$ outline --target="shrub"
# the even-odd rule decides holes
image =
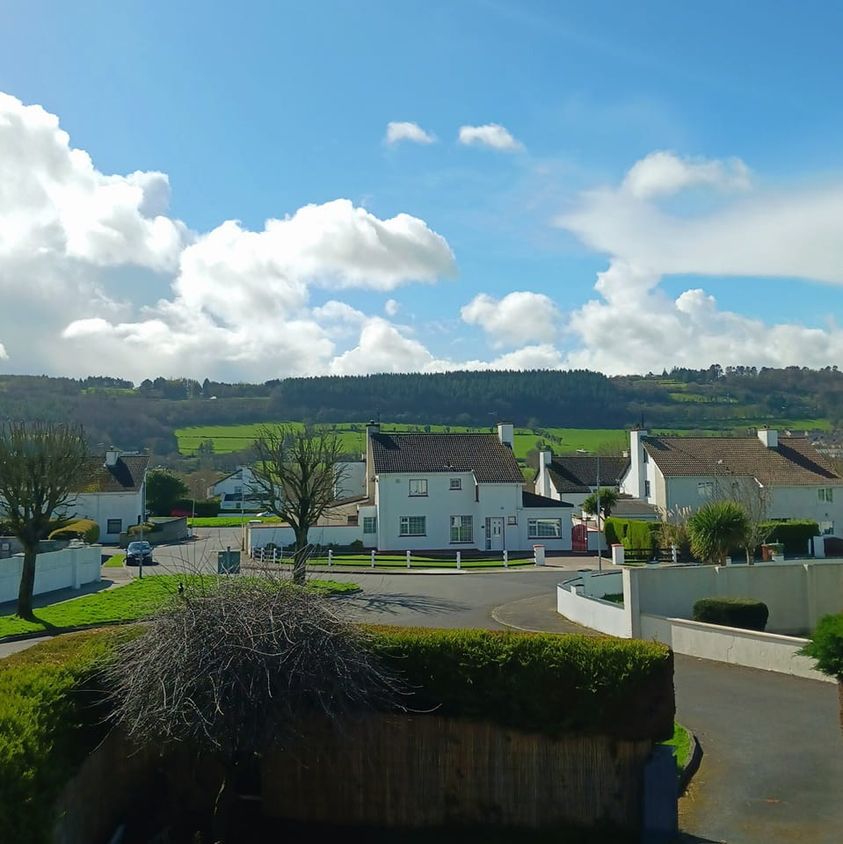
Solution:
[[[716,500],[706,504],[689,518],[688,527],[692,551],[702,562],[718,564],[724,564],[726,556],[742,546],[748,529],[748,520],[745,510],[736,502],[729,500]]]
[[[533,634],[472,630],[404,629],[379,627],[374,644],[380,653],[415,692],[405,705],[416,711],[435,711],[441,715],[490,721],[509,727],[552,734],[571,732],[604,734],[627,739],[670,739],[674,707],[672,683],[673,655],[667,647],[658,643],[572,635]]]
[[[783,543],[785,554],[798,555],[806,555],[809,539],[820,534],[818,522],[810,520],[798,520],[794,519],[785,521],[772,521],[764,523],[764,528],[769,530],[766,543]]]
[[[133,525],[128,528],[126,532],[130,537],[136,537],[141,535],[142,532],[145,535],[160,530],[160,526],[154,523],[147,522],[142,525],[140,524]]]
[[[100,529],[98,524],[94,521],[87,519],[77,519],[58,528],[49,533],[49,539],[67,540],[74,539],[81,539],[90,544],[97,542],[100,534]]]
[[[195,502],[191,499],[178,499],[171,509],[170,515],[193,515],[195,512],[195,517],[214,517],[219,515],[220,509],[220,504],[219,499],[197,500]]]
[[[658,533],[661,527],[661,522],[653,522],[637,519],[629,519],[610,517],[604,521],[604,530],[607,544],[622,544],[627,552],[626,557],[630,559],[643,559],[650,560],[657,546]]]
[[[699,600],[693,606],[693,620],[702,622],[751,630],[764,631],[768,620],[769,612],[767,605],[760,601],[751,598],[729,597],[712,597]]]
[[[817,663],[817,669],[843,683],[843,614],[823,616],[810,638],[812,640],[802,649],[801,653],[814,658]]]

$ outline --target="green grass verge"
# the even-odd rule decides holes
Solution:
[[[682,772],[690,760],[692,749],[692,736],[689,730],[680,724],[675,722],[673,736],[670,740],[663,743],[672,748],[678,771]]]
[[[231,516],[197,517],[188,519],[188,526],[199,528],[216,528],[239,527],[250,521],[259,521],[262,523],[281,522],[279,518],[274,516],[270,517],[258,517],[253,514],[244,514],[244,516]]]
[[[54,628],[71,628],[91,625],[129,622],[145,618],[175,596],[180,582],[199,588],[203,579],[211,579],[216,575],[148,575],[141,579],[136,579],[124,586],[95,593],[37,609],[35,622],[24,620],[15,615],[0,616],[0,638],[22,634],[48,632]],[[359,587],[355,584],[313,579],[308,582],[311,587],[328,594],[339,594],[357,591]]]
[[[104,567],[108,568],[112,568],[123,567],[125,562],[125,553],[118,553],[113,555],[108,559],[104,565]]]

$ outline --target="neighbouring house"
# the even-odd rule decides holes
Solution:
[[[535,481],[535,492],[540,495],[558,500],[565,500],[579,510],[587,497],[597,490],[598,486],[619,489],[620,481],[629,469],[630,462],[629,457],[586,455],[575,454],[554,457],[551,451],[540,451],[539,456],[539,466]]]
[[[118,542],[121,533],[142,520],[144,513],[146,474],[150,460],[149,456],[133,453],[122,453],[117,449],[106,451],[105,457],[90,457],[88,476],[84,487],[70,504],[69,512],[80,518],[87,518],[97,522],[100,528],[100,542]]]
[[[357,507],[364,546],[384,550],[433,550],[526,551],[536,544],[542,544],[551,552],[571,549],[571,504],[524,490],[524,480],[513,452],[513,424],[500,423],[496,433],[394,433],[380,430],[379,424],[371,423],[367,427],[366,475],[368,499]]]
[[[207,493],[208,498],[219,498],[221,511],[239,511],[252,512],[261,510],[263,506],[260,491],[254,481],[254,476],[251,469],[247,466],[240,466],[236,471],[224,477],[208,488]]]
[[[767,500],[766,517],[773,519],[795,518],[817,520],[822,533],[833,534],[843,531],[843,478],[806,437],[780,436],[775,429],[758,430],[757,436],[741,437],[687,437],[651,436],[644,429],[630,432],[630,466],[621,483],[622,491],[655,506],[663,512],[680,508],[696,509],[707,501],[717,498],[740,497],[747,485],[764,493]]]
[[[336,499],[341,500],[364,497],[366,493],[366,460],[340,462],[336,464],[337,472],[337,478],[334,488],[334,495]]]

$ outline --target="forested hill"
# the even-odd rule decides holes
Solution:
[[[233,384],[185,379],[150,379],[137,386],[121,379],[98,377],[79,379],[0,375],[0,418],[70,420],[84,425],[93,443],[117,443],[124,447],[146,447],[163,454],[174,448],[173,429],[191,425],[220,425],[278,420],[325,422],[363,421],[375,417],[397,422],[488,426],[502,417],[524,426],[626,427],[641,423],[653,428],[738,428],[770,423],[799,428],[837,428],[843,426],[843,375],[834,366],[821,370],[711,367],[705,370],[676,369],[668,373],[611,377],[589,371],[457,372],[438,374],[391,374],[349,377],[292,378],[257,384]]]

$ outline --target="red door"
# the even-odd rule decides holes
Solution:
[[[588,535],[587,526],[584,524],[577,524],[572,527],[572,550],[575,552],[584,552],[588,551]]]

